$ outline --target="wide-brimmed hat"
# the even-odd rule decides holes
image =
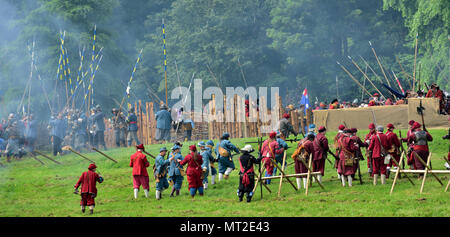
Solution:
[[[88,168],[90,170],[92,170],[98,167],[93,163],[91,164],[90,164]]]
[[[138,149],[143,149],[141,150],[145,149],[143,144],[140,144],[135,147]]]
[[[240,150],[244,152],[249,152],[250,153],[254,151],[254,150],[250,144],[248,144],[244,146],[245,147]]]
[[[162,147],[161,149],[160,147],[160,152],[167,151],[166,147]]]

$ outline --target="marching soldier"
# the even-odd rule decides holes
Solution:
[[[7,141],[6,150],[5,150],[7,162],[10,162],[11,156],[18,157],[19,155],[19,143],[20,131],[17,125],[17,121],[13,120],[11,120],[6,128],[6,135],[8,139]]]
[[[371,139],[374,134],[376,134],[375,128],[375,124],[374,123],[370,123],[368,127],[369,128],[369,132],[370,133],[366,134],[364,141],[366,144],[367,149],[366,149],[368,172],[372,178],[373,176],[373,169],[372,154],[372,150],[371,152],[368,148],[370,144]]]
[[[87,121],[86,117],[83,113],[79,112],[79,116],[75,122],[74,120],[74,128],[73,126],[75,138],[74,145],[76,150],[81,150],[82,148],[86,148],[87,136]]]
[[[50,128],[51,126],[51,130],[50,134],[52,138],[53,150],[53,155],[56,156],[58,152],[61,155],[63,155],[61,145],[65,136],[66,132],[67,124],[67,120],[63,119],[63,115],[62,113],[58,114],[58,115],[56,119],[51,119],[49,123]]]
[[[146,199],[148,197],[149,189],[149,178],[147,170],[147,167],[149,167],[149,163],[146,157],[143,153],[145,149],[143,144],[140,144],[136,146],[136,153],[132,154],[130,158],[130,162],[129,166],[133,168],[132,172],[133,178],[134,198],[137,199],[140,186],[142,185]]]
[[[358,148],[355,152],[355,158],[354,173],[355,175],[360,165],[359,161],[364,160],[361,149],[363,147],[368,147],[368,144],[362,141],[358,135],[357,137],[357,131],[359,131],[355,128],[352,128],[351,130],[352,134],[351,138],[355,144]],[[351,177],[354,178],[354,175]]]
[[[138,126],[137,125],[137,117],[135,114],[134,108],[131,108],[129,112],[129,115],[126,121],[128,125],[128,131],[127,138],[128,146],[131,146],[133,140],[137,143],[135,144],[140,144],[140,142],[137,135]]]
[[[373,171],[373,184],[376,185],[377,183],[378,175],[382,174],[381,175],[381,183],[384,185],[386,182],[386,169],[387,165],[385,162],[385,156],[387,155],[388,145],[387,137],[383,132],[384,128],[381,126],[377,126],[376,130],[377,132],[371,137],[370,144],[368,149],[371,151],[371,155]]]
[[[354,142],[351,138],[352,130],[347,128],[344,131],[343,135],[339,138],[338,143],[340,153],[339,156],[339,162],[338,171],[341,178],[342,186],[345,187],[345,180],[347,177],[348,186],[351,187],[352,185],[352,175],[354,175],[355,156],[355,152],[356,152],[358,148]]]
[[[239,149],[229,141],[229,137],[230,137],[229,133],[224,133],[220,139],[221,140],[215,151],[217,156],[218,161],[219,177],[219,182],[223,180],[223,178],[228,179],[228,178],[230,174],[235,168],[234,162],[233,162],[231,154],[231,151],[236,151],[234,152],[239,153]]]
[[[255,176],[253,164],[260,164],[262,157],[257,159],[251,154],[254,150],[251,145],[247,145],[241,150],[242,154],[239,159],[240,169],[239,175],[240,175],[239,181],[239,185],[237,193],[240,201],[241,202],[245,193],[246,193],[247,202],[251,202],[252,197],[253,195],[253,191],[255,183]]]
[[[95,126],[94,135],[94,147],[99,148],[99,145],[102,145],[104,148],[104,150],[108,150],[107,149],[104,138],[105,125],[104,120],[104,115],[100,106],[98,104],[95,109],[95,113],[92,118],[92,120]]]
[[[338,145],[338,141],[343,134],[344,132],[345,126],[341,124],[338,128],[338,132],[335,137],[334,140],[334,146],[336,150],[335,152],[335,156],[338,157],[339,157],[340,151],[340,147]],[[338,167],[339,160],[335,160],[335,162],[334,166],[337,171]],[[339,180],[341,178],[339,172],[337,172],[337,176]]]
[[[433,139],[431,135],[429,134],[427,130],[423,130],[422,131],[421,126],[422,125],[417,122],[415,122],[412,127],[412,131],[410,135],[409,134],[408,139],[412,145],[411,155],[409,158],[412,162],[414,169],[419,170],[424,170],[425,166],[421,163],[416,155],[418,156],[426,163],[428,159],[429,152],[428,141],[432,141]],[[419,178],[422,176],[424,175],[420,175]]]
[[[26,121],[25,127],[25,131],[26,149],[27,152],[33,152],[34,150],[34,145],[36,141],[37,133],[37,128],[38,124],[36,120],[34,119],[34,115],[32,114],[30,114]]]
[[[114,130],[115,142],[116,146],[119,147],[121,146],[126,147],[126,140],[125,142],[126,134],[126,119],[122,113],[116,108],[113,108],[112,111],[113,116],[111,120],[113,129]],[[140,144],[140,142],[136,140],[136,144]]]
[[[306,165],[309,163],[310,155],[315,153],[313,142],[315,138],[313,134],[308,134],[305,138],[300,141],[296,150],[291,156],[294,160],[295,164],[295,170],[296,174],[304,173],[308,173],[308,169]],[[304,188],[306,188],[307,182],[307,178],[301,178],[297,177],[296,180],[298,189],[301,189],[301,183],[303,180],[303,184]]]
[[[292,125],[289,120],[290,116],[288,113],[284,113],[283,116],[283,118],[279,120],[278,124],[278,128],[281,134],[281,137],[283,140],[289,137],[290,133],[293,133],[295,137],[296,135],[297,137],[297,132],[295,132]]]
[[[387,125],[387,130],[386,134],[389,150],[388,148],[388,152],[391,156],[391,158],[395,159],[399,164],[400,160],[400,153],[399,148],[401,144],[399,139],[396,134],[392,131],[396,128],[390,123],[388,124]],[[388,166],[387,167],[387,178],[389,178],[390,169],[394,166],[398,168],[396,164],[391,160]]]
[[[275,160],[277,164],[279,164],[280,167],[282,167],[284,152],[285,151],[288,149],[288,146],[286,142],[282,139],[281,138],[281,134],[278,130],[277,133],[276,140],[280,149],[282,149],[282,153],[278,154],[275,154]],[[277,168],[275,166],[274,168],[273,175],[275,176],[277,172]],[[285,162],[286,164],[286,161]]]
[[[321,174],[317,176],[319,182],[321,182],[321,179],[324,174],[325,166],[325,161],[327,158],[327,154],[329,150],[328,141],[328,140],[325,135],[326,133],[326,129],[324,126],[320,126],[318,130],[318,134],[316,135],[314,140],[313,143],[314,148],[313,159],[313,172],[321,172]]]
[[[214,156],[213,158],[211,149],[209,149],[206,147],[206,143],[204,141],[200,141],[198,144],[199,147],[201,151],[201,155],[203,159],[202,168],[204,174],[203,183],[203,187],[205,191],[208,187],[208,178],[211,164],[214,160]]]
[[[182,166],[188,164],[186,171],[187,178],[189,191],[192,198],[196,195],[196,194],[198,190],[199,195],[203,197],[203,171],[202,167],[203,159],[201,155],[197,152],[197,149],[195,145],[191,145],[189,148],[190,152],[186,157],[178,163]]]
[[[173,184],[173,187],[170,196],[173,197],[176,190],[176,195],[178,196],[179,195],[182,184],[184,177],[184,171],[182,167],[179,163],[179,162],[183,160],[183,157],[180,152],[181,148],[179,145],[175,145],[172,147],[172,151],[169,155],[169,159],[170,163],[168,172],[169,178]]]
[[[166,142],[170,141],[170,132],[172,120],[172,117],[166,105],[162,104],[160,107],[160,111],[157,112],[155,116],[156,122],[157,122],[156,127],[156,133],[155,137],[156,141],[160,141],[165,140]]]
[[[82,173],[82,174],[78,181],[74,187],[75,188],[74,193],[78,195],[78,189],[81,184],[81,200],[80,202],[81,210],[84,214],[85,210],[85,206],[89,206],[90,212],[92,215],[95,205],[95,200],[97,193],[96,182],[102,183],[104,181],[103,177],[96,172],[96,168],[97,168],[95,164],[90,164],[87,171]]]
[[[156,157],[155,162],[154,174],[156,182],[155,188],[156,192],[156,199],[159,200],[162,198],[162,192],[169,187],[169,185],[167,179],[167,172],[168,166],[170,163],[170,161],[165,159],[164,158],[167,152],[167,151],[166,147],[162,147],[158,156]]]
[[[283,153],[282,147],[281,150],[276,140],[276,132],[272,131],[269,135],[268,139],[264,141],[261,147],[261,153],[263,157],[262,160],[264,163],[266,170],[266,172],[265,177],[269,177],[273,175],[274,167],[274,163],[273,165],[272,160],[275,161],[276,154],[280,154]],[[270,184],[270,179],[266,180],[266,184]]]
[[[411,159],[410,160],[411,154],[413,143],[412,141],[408,139],[413,132],[413,126],[415,122],[414,120],[410,120],[408,123],[409,127],[409,129],[407,132],[406,137],[401,139],[402,142],[406,142],[407,144],[407,154],[406,154],[408,158],[407,160],[407,164],[410,165],[411,168],[413,168],[413,163]]]
[[[211,184],[214,185],[215,183],[215,178],[217,174],[217,170],[214,165],[214,164],[217,160],[212,155],[212,151],[214,147],[214,142],[212,140],[208,140],[206,143],[206,151],[207,149],[212,158],[212,160],[210,160],[211,179]]]

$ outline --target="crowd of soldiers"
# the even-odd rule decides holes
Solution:
[[[444,92],[441,90],[437,84],[433,83],[430,88],[427,92],[420,90],[416,92],[406,91],[404,98],[398,97],[398,100],[395,100],[393,96],[385,98],[378,93],[374,93],[372,97],[368,99],[361,100],[355,99],[352,101],[340,101],[337,99],[332,100],[330,104],[323,102],[316,101],[313,106],[313,110],[341,109],[342,108],[356,108],[376,106],[390,105],[394,105],[407,104],[409,98],[438,98],[440,106],[440,114],[450,114],[450,93]]]

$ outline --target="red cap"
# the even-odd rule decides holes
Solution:
[[[323,126],[321,126],[318,128],[318,132],[322,132],[326,130],[327,129]]]
[[[140,144],[135,147],[138,149],[144,150],[145,149],[143,144]]]
[[[411,126],[416,122],[413,120],[411,120],[407,123]]]
[[[379,96],[379,94],[378,93],[374,93],[373,96]]]
[[[274,131],[272,131],[271,133],[270,131],[269,137],[273,139],[274,138],[276,138],[276,134],[278,134]]]
[[[374,123],[370,123],[368,127],[370,128],[368,129],[375,129],[375,124]]]
[[[198,151],[197,150],[195,145],[191,145],[190,147],[189,145],[189,150],[194,152]]]
[[[416,129],[421,127],[421,124],[417,122],[414,122],[413,126],[412,124],[412,129]]]
[[[351,132],[354,133],[356,133],[358,130],[355,128],[351,128]]]
[[[283,116],[283,117],[287,119],[291,117],[290,116],[288,113],[284,113]]]
[[[344,130],[345,128],[345,126],[341,124],[342,125],[339,125],[338,129],[340,130]]]
[[[387,127],[388,129],[391,128],[395,128],[393,124],[389,123],[388,125],[387,123]]]
[[[93,164],[90,164],[88,168],[89,170],[93,170],[93,169],[97,168],[95,164],[91,163]]]

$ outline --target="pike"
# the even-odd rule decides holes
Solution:
[[[399,60],[398,56],[396,56],[396,60],[399,65],[401,69],[403,74],[404,74],[405,78],[413,78],[408,74],[406,73],[402,65]],[[411,88],[412,88],[412,84],[411,84],[410,80],[408,80],[410,87]]]
[[[421,116],[423,129],[424,131],[428,131],[427,130],[425,126],[424,117],[423,110],[425,110],[425,109],[422,105],[422,99],[420,99],[420,105],[421,106],[417,107],[417,114],[418,112]]]
[[[56,163],[61,165],[61,163],[53,159],[41,152],[36,150],[34,150],[34,152],[52,161]],[[33,152],[32,154],[34,155]]]
[[[71,146],[67,145],[67,146],[62,147],[62,150],[69,150],[74,153],[83,158],[89,161],[90,162],[95,164],[95,162],[84,156],[78,152],[74,150],[73,150]]]
[[[363,86],[361,85],[359,81],[355,79],[353,75],[342,65],[337,61],[336,62],[350,77],[357,85],[361,87],[364,91],[365,92],[370,96],[368,97],[372,97],[371,93],[367,91],[367,89]]]
[[[93,150],[97,152],[109,159],[116,163],[119,163],[117,161],[107,155],[96,148],[94,147],[92,147],[92,151]]]
[[[389,86],[391,86],[387,77],[384,70],[378,57],[370,41],[369,40],[369,44],[374,54],[379,66],[380,66],[380,68]]]
[[[374,84],[369,78],[363,70],[362,72],[362,70],[350,56],[348,56],[348,57],[355,66],[364,76],[371,84],[377,91],[379,94],[380,92],[380,95],[386,99],[386,98],[381,92]]]
[[[32,153],[30,153],[32,158],[34,159],[43,165],[44,165],[46,164],[39,159]]]
[[[417,56],[418,40],[418,33],[416,33],[415,48],[414,62],[413,73],[413,87],[412,89],[414,92],[415,88],[416,72],[416,62]]]

